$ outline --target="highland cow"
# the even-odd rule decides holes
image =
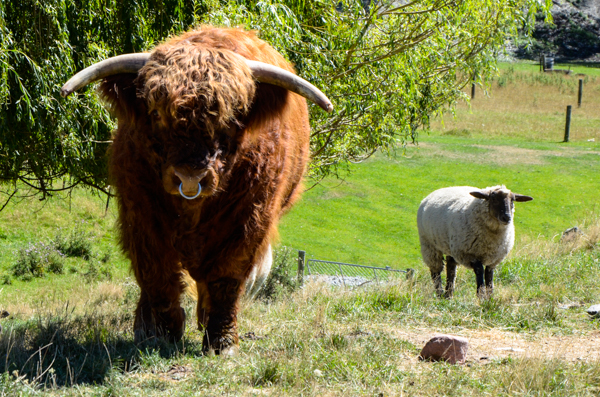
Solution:
[[[293,73],[293,68],[279,53],[253,33],[237,29],[204,27],[166,41],[150,53],[121,55],[101,62],[82,71],[66,83],[61,92],[65,96],[95,80],[101,80],[100,92],[119,122],[110,151],[109,176],[118,198],[120,243],[129,260],[142,293],[135,311],[134,332],[136,342],[155,337],[165,337],[176,342],[183,336],[186,315],[180,304],[180,297],[185,288],[184,276],[186,272],[195,280],[198,298],[197,312],[199,327],[204,330],[203,350],[228,355],[238,349],[237,317],[238,303],[248,278],[256,277],[256,266],[270,266],[271,243],[281,216],[298,198],[302,189],[302,180],[309,157],[309,116],[305,97],[329,111],[333,106],[319,90]]]

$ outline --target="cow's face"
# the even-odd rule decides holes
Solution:
[[[202,198],[212,196],[219,191],[220,180],[236,148],[239,132],[242,128],[239,118],[247,114],[255,91],[255,84],[248,66],[232,53],[202,47],[183,42],[176,46],[158,47],[147,64],[141,69],[137,80],[138,94],[146,103],[149,128],[148,141],[160,169],[163,187],[167,193],[179,196],[184,200],[199,202]]]

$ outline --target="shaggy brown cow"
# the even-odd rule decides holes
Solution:
[[[318,89],[293,74],[293,69],[281,55],[251,32],[235,29],[205,27],[172,39],[157,47],[149,54],[129,54],[109,59],[83,70],[66,83],[62,90],[63,97],[94,80],[104,79],[99,89],[119,121],[110,152],[110,176],[118,196],[120,242],[132,265],[141,293],[135,314],[134,328],[136,342],[157,335],[179,341],[185,329],[185,314],[180,305],[180,297],[185,287],[183,276],[186,270],[196,282],[199,299],[197,310],[199,326],[205,330],[203,348],[220,354],[235,352],[238,344],[237,319],[238,303],[247,279],[256,277],[256,265],[270,264],[270,242],[275,235],[279,217],[297,200],[301,190],[301,182],[309,157],[309,122],[306,100],[289,89],[310,99],[330,112],[332,105]]]

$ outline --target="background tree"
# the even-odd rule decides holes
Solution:
[[[378,150],[393,150],[410,140],[416,140],[418,128],[427,126],[432,115],[450,107],[465,94],[460,90],[471,81],[482,82],[495,70],[495,61],[507,38],[521,28],[530,26],[536,11],[549,11],[551,2],[534,0],[460,0],[378,1],[365,8],[362,0],[221,1],[217,0],[6,0],[0,3],[0,176],[7,198],[27,194],[41,194],[42,198],[54,192],[82,185],[107,193],[106,152],[110,144],[113,123],[92,89],[88,88],[65,100],[59,96],[60,87],[75,72],[99,60],[122,53],[146,51],[168,36],[201,24],[240,26],[256,30],[295,65],[299,74],[319,87],[333,100],[336,110],[331,116],[311,107],[313,130],[311,144],[313,158],[309,175],[315,182],[328,175],[344,175],[348,163],[363,160]],[[17,193],[18,186],[26,186],[25,193]]]

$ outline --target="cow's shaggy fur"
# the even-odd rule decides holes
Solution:
[[[199,327],[205,329],[204,348],[221,353],[234,350],[238,343],[237,323],[238,301],[253,267],[270,254],[270,242],[275,236],[278,219],[299,197],[301,182],[309,156],[309,120],[305,99],[284,89],[267,84],[256,84],[247,66],[236,54],[248,59],[273,64],[289,71],[294,71],[281,55],[250,31],[205,27],[170,40],[155,48],[150,59],[138,74],[121,74],[105,79],[99,88],[119,121],[110,155],[110,176],[118,196],[120,241],[123,249],[130,259],[141,293],[135,314],[134,330],[137,341],[154,336],[166,336],[178,341],[184,333],[185,314],[180,305],[180,297],[184,288],[182,273],[186,270],[197,283]],[[187,195],[197,192],[197,179],[203,187],[197,200],[185,200],[176,189],[181,185]]]

